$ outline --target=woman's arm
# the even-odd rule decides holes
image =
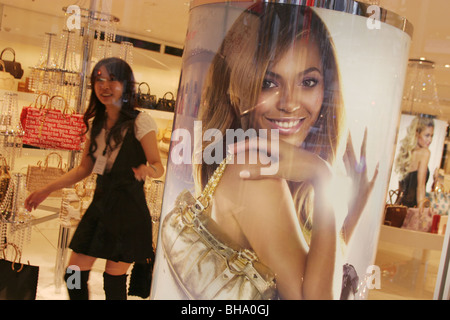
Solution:
[[[417,176],[417,183],[416,198],[418,206],[423,207],[423,202],[426,198],[426,185],[428,166],[429,161],[430,157],[430,151],[425,148],[421,148],[418,155],[419,161]]]
[[[225,210],[224,214],[232,213],[247,241],[258,256],[260,261],[269,267],[276,275],[277,288],[282,299],[334,299],[333,291],[336,251],[336,232],[334,212],[326,200],[325,187],[317,183],[318,190],[315,194],[312,234],[309,251],[300,227],[291,193],[285,179],[276,179],[246,180],[239,179],[239,173],[244,166],[231,166],[226,170],[222,181],[217,189],[215,207],[219,215],[221,210]],[[233,203],[233,209],[220,204],[229,204]]]
[[[26,198],[24,205],[27,210],[30,211],[37,208],[39,204],[43,201],[53,192],[60,189],[64,188],[69,187],[80,181],[90,175],[93,169],[94,164],[92,160],[88,155],[90,141],[91,140],[87,139],[84,148],[80,165],[74,168],[59,178],[45,186],[43,188],[32,193]]]
[[[151,131],[144,135],[140,141],[146,157],[148,165],[141,165],[137,168],[133,168],[135,175],[136,179],[143,181],[148,176],[153,178],[157,178],[161,177],[164,173],[164,168],[161,160],[156,137],[156,131]]]

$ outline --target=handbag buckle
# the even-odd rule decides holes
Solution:
[[[185,224],[190,227],[192,227],[194,219],[205,210],[208,206],[204,206],[199,200],[195,200],[197,201],[192,205],[185,209],[182,215],[182,219]]]
[[[248,264],[253,262],[253,261],[257,260],[256,254],[247,249],[244,249],[244,250],[237,252],[227,260],[227,263],[230,271],[235,274],[240,274],[245,268]]]

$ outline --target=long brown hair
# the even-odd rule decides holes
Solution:
[[[339,83],[339,73],[332,40],[326,27],[318,15],[311,8],[303,6],[267,3],[258,3],[241,14],[228,32],[218,52],[213,60],[206,79],[198,118],[202,120],[203,132],[211,128],[219,129],[224,136],[227,129],[248,129],[250,125],[244,114],[256,104],[268,66],[281,57],[299,39],[309,39],[318,45],[324,72],[324,97],[319,116],[302,145],[304,149],[316,153],[331,164],[337,156],[340,139],[343,135],[343,127],[344,111]],[[309,183],[289,183],[302,225],[309,225],[307,221],[311,208],[307,208],[312,202],[312,189]],[[194,167],[194,177],[198,186],[204,186],[218,165],[203,165]],[[203,142],[202,151],[207,147],[210,142]],[[223,141],[225,151],[225,141]]]

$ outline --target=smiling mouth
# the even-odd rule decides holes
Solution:
[[[302,125],[305,119],[306,118],[294,119],[274,119],[266,118],[270,123],[273,129],[278,129],[281,134],[290,134],[294,133],[298,131]]]
[[[301,120],[294,120],[284,121],[272,120],[268,120],[270,121],[277,126],[281,128],[288,129],[294,128],[294,127],[298,126]]]

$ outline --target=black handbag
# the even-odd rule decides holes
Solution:
[[[174,100],[174,96],[172,92],[166,92],[163,97],[158,100],[158,103],[156,109],[162,111],[174,112],[175,111],[175,107],[176,101]],[[171,99],[166,99],[167,95],[171,95]]]
[[[132,296],[136,296],[140,297],[144,299],[148,298],[150,295],[152,281],[154,262],[154,256],[153,258],[148,259],[144,262],[135,262],[133,266],[130,278],[129,286],[128,291],[128,295]]]
[[[3,253],[4,259],[0,259],[0,300],[35,300],[36,296],[39,273],[39,267],[21,263],[21,252],[14,244],[9,243],[5,245],[13,246],[15,250],[15,256],[13,261],[9,261],[5,259],[5,253],[6,247],[4,248]]]
[[[21,79],[24,73],[24,71],[19,62],[16,62],[15,51],[11,48],[6,48],[1,52],[0,56],[0,60],[2,60],[5,65],[6,71],[13,75],[15,79]],[[12,61],[6,60],[3,59],[3,54],[7,51],[8,51],[12,52],[13,56],[13,60]]]
[[[138,87],[137,98],[137,102],[139,107],[149,109],[155,109],[157,104],[157,99],[156,95],[151,95],[151,93],[150,86],[145,82],[141,82]],[[146,86],[148,90],[147,89],[147,93],[143,93],[141,90],[141,86]]]

